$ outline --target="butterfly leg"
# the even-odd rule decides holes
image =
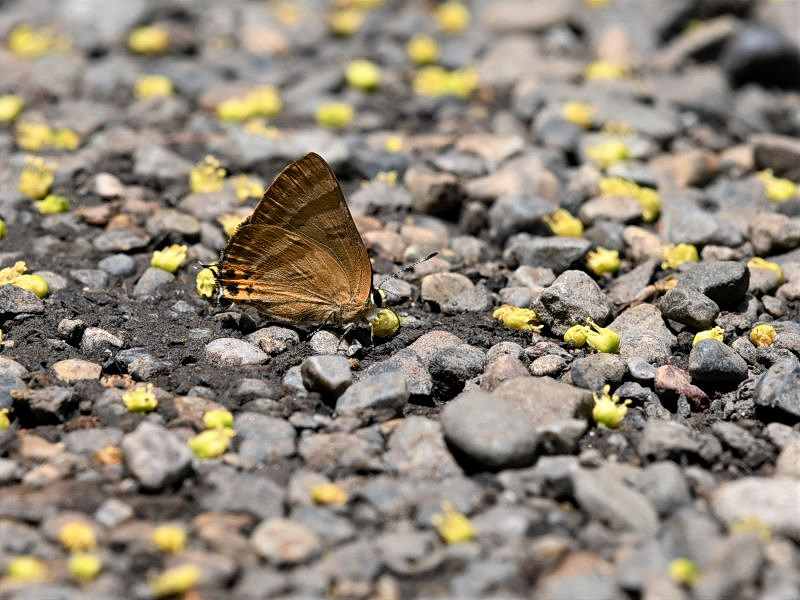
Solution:
[[[345,326],[345,327],[343,332],[338,341],[337,346],[337,350],[346,336],[352,329],[355,325],[355,323],[350,323]]]

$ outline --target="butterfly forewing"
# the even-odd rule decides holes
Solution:
[[[323,158],[311,153],[286,167],[275,179],[250,217],[246,219],[232,237],[224,251],[219,266],[219,282],[224,296],[234,301],[252,303],[275,317],[297,322],[324,322],[333,314],[345,315],[354,312],[354,308],[367,309],[371,288],[371,267],[366,249],[358,233],[334,174]]]

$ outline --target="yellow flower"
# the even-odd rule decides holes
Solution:
[[[234,419],[232,413],[224,409],[217,409],[213,410],[205,411],[203,418],[204,423],[207,429],[216,429],[231,428],[233,427]]]
[[[398,330],[400,326],[400,320],[396,313],[387,308],[383,308],[378,311],[377,315],[370,323],[373,335],[380,338],[389,337],[395,334]]]
[[[161,269],[170,273],[174,273],[182,265],[186,258],[188,249],[186,245],[173,244],[163,249],[154,251],[150,262],[151,266]]]
[[[17,118],[22,111],[25,104],[24,100],[21,96],[9,94],[4,95],[0,95],[0,122],[5,122],[12,121]]]
[[[562,117],[567,121],[579,126],[584,129],[588,129],[593,124],[593,116],[595,112],[595,108],[587,103],[576,101],[567,101],[562,108]]]
[[[25,261],[18,261],[12,266],[0,269],[0,286],[12,283],[15,278],[26,273],[27,269]]]
[[[67,50],[71,44],[68,37],[59,34],[49,27],[35,28],[28,24],[23,23],[15,27],[9,34],[7,42],[9,50],[19,56],[26,58],[36,58],[49,53]]]
[[[223,189],[226,170],[220,166],[219,161],[211,155],[207,155],[204,160],[196,164],[190,172],[190,189],[192,193],[212,193],[221,191]]]
[[[70,202],[65,196],[53,194],[49,194],[42,200],[35,203],[37,209],[40,214],[56,214],[70,211]]]
[[[232,236],[243,221],[246,218],[236,214],[224,214],[217,217],[217,220],[220,224],[228,237]]]
[[[145,413],[150,412],[156,409],[158,405],[158,401],[156,396],[153,392],[153,384],[149,383],[144,386],[137,387],[123,394],[122,399],[126,407],[130,412]]]
[[[15,143],[22,149],[27,151],[36,152],[52,146],[53,131],[47,124],[31,122],[19,122],[16,127]]]
[[[364,59],[359,59],[349,62],[345,68],[345,78],[349,86],[358,89],[366,91],[371,91],[377,89],[380,84],[381,78],[381,73],[380,69],[374,62]]]
[[[31,292],[40,298],[43,298],[47,296],[49,292],[49,287],[46,280],[42,276],[33,274],[22,274],[13,278],[10,282],[13,285]]]
[[[584,3],[588,6],[592,8],[601,8],[609,4],[611,0],[584,0]]]
[[[553,215],[543,217],[543,220],[550,228],[553,233],[558,236],[573,237],[582,237],[584,229],[582,222],[564,209],[559,208]]]
[[[749,334],[749,338],[752,343],[757,346],[772,346],[777,336],[777,332],[774,327],[768,324],[761,324],[754,327]]]
[[[454,1],[448,1],[439,5],[435,14],[435,18],[440,29],[445,32],[451,34],[456,34],[461,32],[469,25],[471,18],[470,11],[465,5],[460,2]]]
[[[251,117],[251,106],[245,98],[233,97],[221,102],[217,107],[216,112],[218,118],[224,121],[231,121],[235,122],[244,121]]]
[[[75,131],[68,128],[61,128],[52,131],[50,144],[54,149],[73,150],[78,148],[80,144],[80,137]]]
[[[748,261],[747,266],[750,268],[758,268],[770,270],[776,274],[779,283],[783,281],[783,275],[781,267],[777,263],[766,260],[760,257],[753,257]]]
[[[186,542],[186,533],[182,526],[169,524],[157,527],[152,534],[151,539],[155,547],[162,552],[169,554],[176,554],[180,552],[184,549]]]
[[[609,80],[615,80],[630,76],[630,68],[625,65],[605,60],[598,60],[588,65],[584,72],[584,77],[586,81]]]
[[[59,535],[59,540],[63,547],[71,552],[82,552],[94,549],[96,546],[96,538],[93,530],[91,526],[83,522],[75,521],[67,523],[60,528]]]
[[[348,493],[340,486],[333,483],[325,483],[314,485],[311,490],[311,495],[312,499],[316,504],[329,505],[343,505],[347,503],[348,499]]]
[[[598,247],[597,249],[588,253],[587,258],[587,265],[591,271],[597,275],[616,272],[620,266],[619,251]]]
[[[622,402],[618,395],[609,396],[610,386],[605,384],[601,392],[592,392],[594,403],[592,415],[595,423],[601,426],[609,428],[617,428],[623,421],[627,413],[627,407],[632,401],[628,399]]]
[[[320,105],[316,111],[316,121],[320,126],[335,129],[341,129],[347,127],[351,122],[354,116],[354,111],[351,105],[341,102],[328,102]]]
[[[210,298],[213,296],[216,290],[216,277],[215,273],[212,269],[207,267],[199,271],[196,277],[196,289],[198,294],[203,297]]]
[[[581,348],[586,344],[587,336],[586,338],[587,328],[583,325],[577,324],[570,327],[565,333],[563,337],[564,341],[571,344],[574,348]]]
[[[653,222],[658,216],[661,208],[660,197],[657,191],[651,188],[640,186],[634,182],[620,177],[607,177],[600,180],[599,184],[602,196],[624,196],[636,198],[641,207],[644,222]]]
[[[376,174],[375,180],[383,183],[390,187],[394,187],[397,185],[398,175],[397,171],[393,170],[389,171],[381,171]]]
[[[432,97],[453,96],[464,98],[469,97],[478,85],[478,76],[474,70],[466,68],[450,71],[438,66],[426,66],[419,70],[414,78],[413,85],[415,93],[419,95]]]
[[[409,58],[412,62],[418,65],[426,65],[434,63],[439,59],[440,51],[438,44],[435,39],[428,35],[424,34],[418,34],[411,37],[406,46],[406,51]]]
[[[7,430],[10,426],[10,420],[8,416],[10,409],[8,408],[0,409],[0,431]]]
[[[261,198],[264,190],[262,182],[256,178],[245,175],[238,175],[232,179],[232,185],[237,198],[240,202],[244,202],[250,198]]]
[[[365,16],[363,11],[352,8],[346,8],[344,9],[331,11],[328,15],[328,24],[329,28],[334,35],[345,37],[350,36],[359,30],[363,23]]]
[[[4,239],[7,235],[7,228],[6,224],[4,220],[0,218],[0,240]]]
[[[798,190],[796,184],[790,180],[774,176],[771,169],[767,169],[758,173],[758,177],[762,183],[765,194],[769,200],[778,203],[788,200],[797,196]]]
[[[634,128],[629,123],[622,121],[607,121],[603,126],[600,133],[611,135],[630,135],[635,133]]]
[[[128,48],[136,54],[153,55],[163,54],[168,49],[169,43],[169,32],[160,26],[143,26],[137,28],[129,34],[128,41]]]
[[[138,79],[134,87],[134,95],[137,99],[160,98],[172,96],[174,92],[172,81],[168,77],[161,75],[147,75]]]
[[[725,331],[722,327],[716,326],[710,329],[698,332],[694,337],[692,343],[692,347],[698,343],[703,340],[708,339],[714,339],[723,342],[724,340],[724,331]]]
[[[384,150],[392,154],[400,152],[404,149],[405,145],[405,141],[403,137],[399,135],[392,135],[387,137],[384,143]]]
[[[190,564],[186,564],[181,566],[170,568],[163,572],[152,580],[150,584],[152,593],[155,598],[163,598],[183,594],[196,585],[201,576],[201,571],[197,566]]]
[[[676,558],[669,565],[669,574],[671,579],[677,584],[693,586],[700,579],[700,572],[696,563],[690,559],[686,558]]]
[[[33,583],[46,581],[48,578],[48,571],[46,565],[38,558],[31,556],[17,556],[9,561],[6,568],[6,574],[9,579],[18,583]]]
[[[586,337],[586,341],[591,347],[600,352],[609,353],[618,353],[619,347],[621,340],[619,335],[614,331],[608,328],[598,326],[593,320],[587,319],[588,326],[585,333]]]
[[[21,173],[18,182],[18,188],[21,193],[35,200],[41,199],[47,195],[54,181],[54,175],[57,165],[51,163],[47,163],[40,157],[26,156],[26,164]]]
[[[690,244],[681,243],[679,244],[671,244],[666,246],[663,251],[663,256],[664,260],[661,265],[661,269],[675,269],[684,263],[688,262],[699,263],[699,255],[695,246]]]
[[[282,100],[277,89],[273,86],[265,85],[254,88],[245,95],[245,102],[249,109],[249,113],[248,118],[257,117],[272,117],[280,113],[283,107]]]
[[[244,124],[244,128],[247,132],[258,135],[268,139],[276,139],[279,135],[279,131],[276,127],[267,125],[264,119],[250,119]]]
[[[760,539],[762,543],[766,543],[771,539],[772,533],[770,525],[759,518],[755,516],[748,516],[740,519],[730,525],[730,533],[734,535],[741,534],[755,534]]]
[[[540,325],[536,325],[538,318],[534,310],[526,308],[520,308],[505,304],[498,308],[492,313],[492,317],[501,321],[507,327],[514,329],[525,331],[539,331],[543,327]]]
[[[68,570],[71,576],[78,581],[90,581],[96,578],[102,568],[102,560],[97,554],[81,553],[71,557],[68,564]]]
[[[188,445],[197,458],[204,459],[211,459],[219,457],[226,452],[230,445],[232,439],[236,434],[234,430],[230,428],[223,428],[221,429],[210,429],[202,432],[189,440]]]
[[[627,146],[622,140],[611,139],[588,146],[586,150],[588,156],[599,168],[604,169],[614,164],[627,160],[629,157],[629,150]]]
[[[467,517],[456,510],[450,501],[442,501],[442,508],[443,512],[433,515],[432,522],[443,541],[449,545],[470,541],[475,539],[476,535],[474,528],[471,522]]]

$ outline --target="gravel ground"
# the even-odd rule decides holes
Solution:
[[[4,0],[0,10],[0,214],[7,230],[0,244],[0,477],[0,598],[18,600],[342,598],[366,599],[789,600],[800,598],[800,52],[800,4],[794,0],[645,0],[370,1]],[[386,284],[388,305],[403,319],[397,334],[371,342],[368,328],[355,329],[337,354],[338,331],[271,323],[253,308],[220,304],[201,285],[231,232],[282,167],[311,150],[322,155],[336,171],[373,262],[376,281],[434,251],[439,254]]]

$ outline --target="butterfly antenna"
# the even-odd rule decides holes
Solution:
[[[411,270],[416,266],[436,256],[437,256],[438,252],[433,252],[424,258],[417,261],[411,264],[405,266],[401,269],[395,272],[387,277],[379,284],[378,289],[381,290],[384,284],[402,274]],[[385,292],[387,290],[382,290]]]

